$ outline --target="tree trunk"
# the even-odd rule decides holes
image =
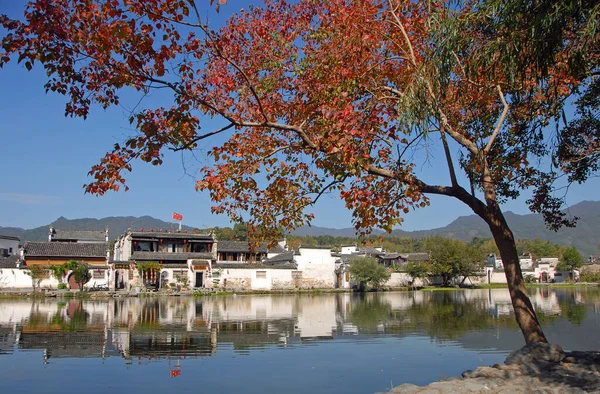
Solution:
[[[524,283],[513,233],[508,226],[502,213],[498,208],[494,212],[490,213],[487,219],[488,223],[501,256],[516,320],[523,334],[526,344],[542,342],[547,343],[547,341],[532,304],[529,298],[527,290]]]

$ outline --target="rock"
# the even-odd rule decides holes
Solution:
[[[403,384],[401,385],[396,387],[391,390],[390,393],[413,394],[418,392],[424,388],[417,386],[413,384]]]
[[[557,363],[562,361],[566,355],[560,346],[555,344],[541,343],[534,343],[525,346],[522,348],[512,353],[506,358],[505,362],[507,365],[520,364],[526,364],[539,361],[555,362]]]

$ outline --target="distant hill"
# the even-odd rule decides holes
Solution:
[[[541,215],[537,214],[518,215],[512,212],[505,212],[505,216],[509,225],[517,239],[535,239],[546,240],[561,245],[574,246],[586,255],[597,253],[597,248],[600,243],[600,202],[594,201],[584,201],[570,207],[567,211],[569,215],[579,217],[576,228],[564,228],[556,232],[547,229]],[[438,236],[466,241],[471,241],[474,237],[485,238],[492,238],[491,233],[486,223],[478,215],[460,216],[447,226],[430,230],[412,231],[394,230],[391,235],[410,238],[421,238]],[[296,235],[310,235],[354,236],[354,228],[344,229],[330,229],[322,227],[303,227],[295,232]]]
[[[517,239],[537,239],[546,240],[561,245],[574,246],[586,255],[595,254],[600,243],[600,202],[585,201],[574,205],[568,211],[569,215],[580,217],[576,228],[564,228],[557,232],[550,231],[546,228],[541,215],[533,214],[521,215],[510,212],[504,214]],[[59,229],[102,230],[109,228],[110,239],[115,239],[122,234],[129,228],[135,229],[144,228],[164,229],[171,228],[171,223],[156,219],[150,216],[140,217],[110,217],[99,219],[68,219],[61,217],[50,224]],[[414,231],[393,230],[392,235],[411,238],[421,238],[435,236],[439,236],[467,241],[471,241],[474,237],[491,238],[491,233],[483,220],[475,215],[461,216],[445,227],[428,230]],[[22,241],[43,241],[47,239],[49,225],[27,230],[10,227],[0,227],[0,234],[20,237]],[[345,228],[339,229],[314,226],[298,228],[293,234],[301,236],[310,236],[329,235],[339,237],[357,237],[354,228]],[[195,230],[193,227],[183,226],[182,229]]]
[[[99,219],[90,218],[76,219],[68,219],[64,217],[60,217],[50,224],[27,230],[19,228],[5,227],[0,227],[0,234],[4,235],[19,236],[22,242],[27,241],[46,241],[48,237],[49,226],[51,225],[58,229],[87,230],[100,230],[109,229],[109,236],[112,241],[127,231],[128,228],[135,229],[160,229],[179,228],[177,225],[147,216],[137,217],[130,216],[126,217],[110,217]],[[188,226],[182,226],[182,229],[190,231],[196,229]]]
[[[293,234],[299,236],[313,236],[330,235],[336,237],[348,237],[353,238],[357,237],[355,228],[352,227],[339,229],[322,227],[314,226],[305,226],[295,230]],[[384,234],[384,232],[380,231],[376,231],[376,233]]]

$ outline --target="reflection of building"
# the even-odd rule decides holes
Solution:
[[[125,359],[197,356],[211,356],[224,348],[241,353],[272,346],[285,347],[311,340],[329,340],[348,335],[362,336],[377,333],[408,335],[416,332],[438,338],[451,334],[457,336],[463,335],[461,323],[469,319],[477,319],[477,330],[481,333],[487,329],[496,330],[499,324],[514,322],[510,298],[506,289],[441,292],[411,292],[358,295],[345,293],[314,295],[259,296],[195,298],[189,297],[108,299],[100,301],[86,300],[70,300],[64,306],[52,301],[7,300],[0,302],[0,352],[10,352],[16,342],[17,349],[40,349],[46,357],[121,357]],[[550,316],[563,315],[564,302],[582,303],[582,294],[575,292],[558,294],[554,289],[542,288],[533,292],[532,301],[538,311]],[[464,332],[470,329],[467,321]]]

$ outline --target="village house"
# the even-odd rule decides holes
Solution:
[[[157,288],[181,286],[197,288],[210,287],[212,264],[216,261],[217,253],[217,241],[212,233],[189,232],[185,230],[181,232],[168,230],[140,229],[139,231],[129,230],[115,241],[111,266],[115,273],[110,288],[120,289],[134,285],[152,286]],[[133,265],[144,267],[144,264],[151,268],[141,273]]]
[[[14,253],[15,249],[13,245],[13,254],[0,260],[0,286],[8,288],[32,288],[32,280],[26,268],[37,265],[47,267],[52,265],[59,266],[69,261],[86,262],[90,267],[91,280],[87,283],[85,287],[106,286],[110,275],[107,264],[109,255],[107,238],[108,230],[100,232],[94,232],[75,230],[60,230],[56,229],[49,227],[48,242],[38,242],[28,241],[20,248],[18,254]],[[48,274],[47,278],[43,279],[41,283],[42,288],[56,288],[59,283],[58,279],[52,277]],[[71,272],[67,271],[62,279],[73,289],[79,288]],[[18,239],[12,241],[18,244]]]
[[[331,249],[327,247],[301,247],[296,251],[288,251],[283,240],[279,246],[267,252],[267,258],[259,262],[248,264],[232,261],[220,261],[214,265],[213,276],[213,285],[218,288],[235,290],[240,289],[265,290],[290,289],[334,288],[336,284],[335,265],[337,258],[331,253]],[[218,245],[220,251],[221,241]]]
[[[82,243],[99,243],[101,244],[109,242],[109,232],[108,228],[105,230],[74,230],[56,229],[51,225],[49,229],[48,240],[50,242],[59,242]]]
[[[425,262],[429,261],[429,257],[428,253],[382,253],[377,256],[378,262],[382,264],[386,267],[391,267],[395,266],[400,267],[410,262]]]
[[[217,262],[227,262],[250,263],[260,262],[267,258],[268,251],[265,243],[260,245],[255,250],[251,250],[247,241],[218,241]]]
[[[25,267],[30,267],[36,265],[40,265],[46,267],[53,265],[61,265],[68,261],[72,260],[89,264],[91,275],[91,279],[86,285],[86,287],[99,286],[107,286],[109,274],[107,265],[108,253],[108,243],[102,243],[53,242],[34,242],[28,241],[23,247],[22,262]],[[79,289],[78,285],[75,281],[74,276],[69,272],[65,272],[65,281],[71,289]],[[42,287],[55,287],[59,284],[55,278],[50,277],[42,282]],[[14,287],[23,287],[16,283]],[[31,286],[31,280],[28,276],[29,284]]]
[[[19,237],[4,235],[0,235],[0,258],[5,257],[12,256],[18,254],[20,238]]]

